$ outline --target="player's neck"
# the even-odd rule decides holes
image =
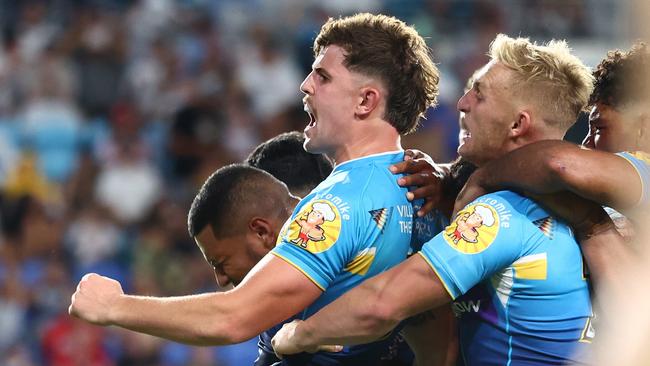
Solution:
[[[393,129],[383,129],[372,133],[359,134],[356,138],[351,138],[347,144],[345,144],[335,151],[333,158],[337,165],[347,161],[375,154],[388,152],[402,150],[400,135]]]

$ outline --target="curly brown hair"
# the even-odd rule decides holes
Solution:
[[[431,58],[431,53],[424,40],[413,27],[407,25],[402,21],[390,16],[362,13],[351,16],[337,19],[330,18],[322,27],[314,42],[314,52],[317,56],[326,46],[333,45],[341,47],[345,52],[344,66],[349,70],[381,80],[387,89],[387,103],[385,119],[402,135],[415,131],[419,121],[428,107],[435,105],[438,92],[439,72]]]
[[[644,42],[637,42],[629,51],[625,52],[618,50],[609,51],[606,58],[602,60],[593,73],[596,80],[594,89],[589,100],[589,106],[598,103],[602,103],[617,109],[629,104],[643,101],[647,103],[650,96],[650,50]]]

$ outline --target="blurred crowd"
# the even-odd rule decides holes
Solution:
[[[255,340],[242,347],[192,348],[133,333],[88,326],[66,315],[74,285],[85,272],[97,272],[120,280],[130,293],[166,296],[215,290],[213,274],[186,231],[186,212],[199,186],[212,171],[226,164],[241,160],[259,143],[284,131],[302,130],[307,122],[298,86],[311,67],[313,38],[327,17],[363,11],[390,13],[412,24],[427,38],[443,74],[439,107],[430,111],[419,132],[406,140],[404,146],[420,148],[442,162],[454,158],[457,142],[456,101],[468,76],[485,61],[488,42],[499,32],[536,38],[611,39],[618,36],[611,28],[597,26],[598,20],[620,11],[616,0],[530,0],[526,1],[450,0],[330,0],[256,0],[32,1],[0,0],[0,224],[0,364],[13,366],[42,365],[248,365],[256,357]]]

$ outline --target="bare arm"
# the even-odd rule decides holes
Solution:
[[[94,274],[84,276],[73,295],[69,310],[70,314],[92,323],[100,325],[114,325],[134,331],[193,345],[214,345],[238,343],[252,337],[297,313],[315,300],[321,294],[321,290],[305,276],[283,260],[269,254],[255,267],[238,287],[225,293],[208,293],[199,295],[176,297],[149,297],[125,295],[117,281]]]
[[[633,166],[622,157],[608,152],[586,149],[568,142],[553,140],[546,140],[527,145],[511,152],[499,159],[490,162],[478,169],[472,176],[458,198],[455,207],[462,207],[484,193],[505,189],[521,190],[541,194],[569,191],[590,200],[619,209],[630,208],[638,202],[642,193],[642,183]]]
[[[631,264],[631,248],[627,245],[614,224],[602,207],[596,203],[585,199],[569,192],[548,195],[531,195],[532,198],[544,206],[556,215],[566,221],[573,229],[577,240],[580,244],[582,253],[588,266],[592,281],[598,291],[605,286],[611,286],[619,283],[618,278],[625,268]]]
[[[316,350],[317,346],[323,344],[357,344],[370,342],[387,334],[403,319],[449,302],[451,298],[434,272],[420,255],[415,255],[404,262],[388,271],[365,281],[303,322],[297,321],[286,325],[273,339],[273,345],[277,354],[288,354]]]

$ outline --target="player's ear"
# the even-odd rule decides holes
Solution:
[[[277,234],[275,231],[271,222],[265,218],[261,217],[253,217],[249,222],[248,229],[249,227],[249,234],[254,236],[253,240],[260,242],[265,247],[270,250],[275,246]]]
[[[531,113],[526,110],[520,110],[517,114],[515,118],[510,127],[510,133],[511,137],[516,138],[523,136],[527,133],[530,128],[531,124]]]
[[[379,106],[381,95],[380,91],[376,88],[371,86],[367,86],[360,89],[359,93],[358,102],[355,109],[355,115],[359,117],[359,119],[365,119]]]

